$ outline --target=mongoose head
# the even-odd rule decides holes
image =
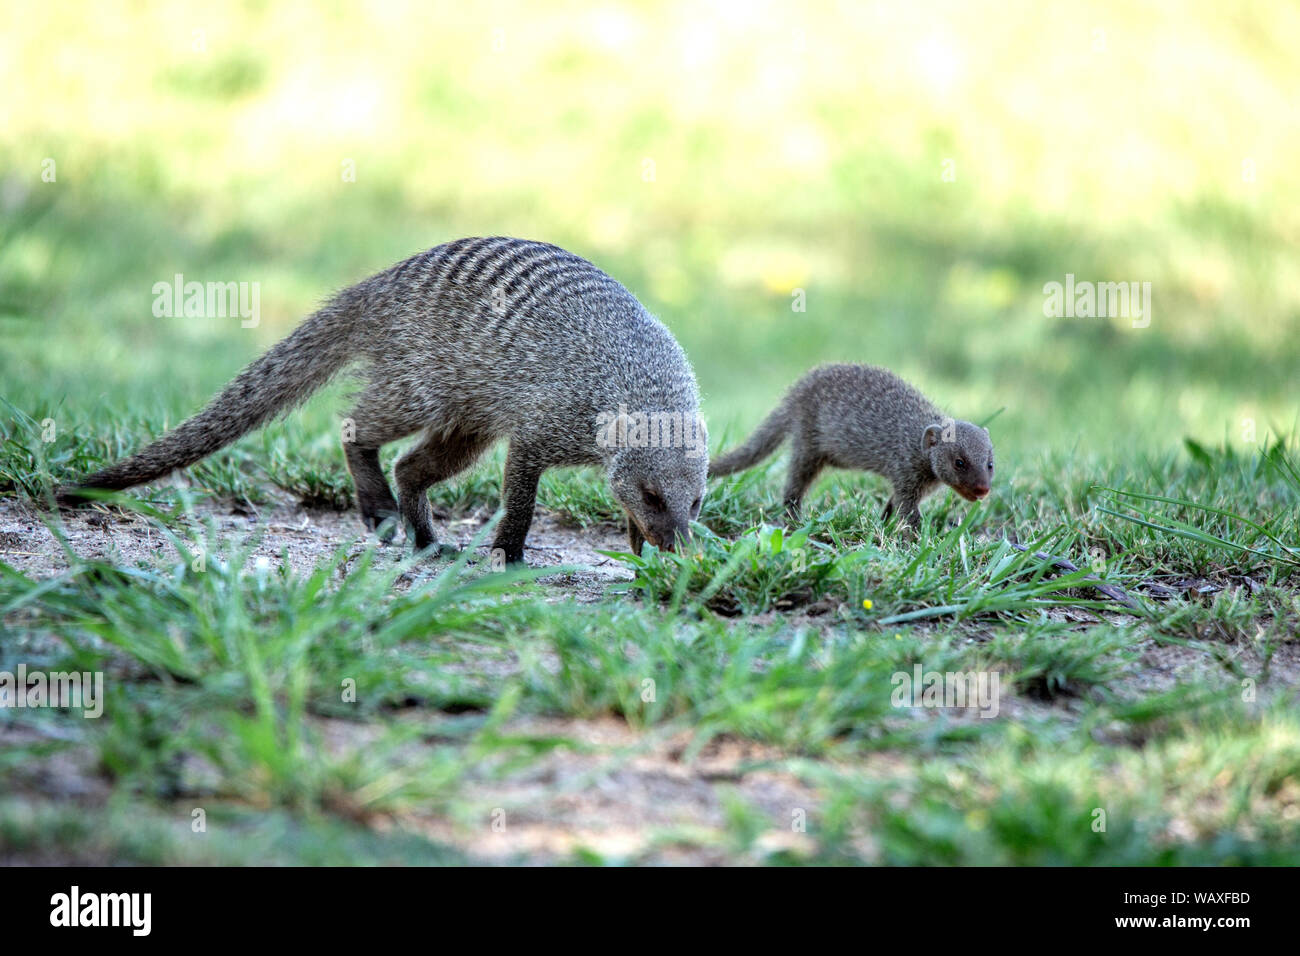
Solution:
[[[991,440],[987,430],[969,422],[948,420],[928,425],[924,431],[922,441],[923,450],[930,462],[934,475],[968,501],[976,501],[986,496],[989,492],[994,470],[994,455]]]
[[[611,490],[647,541],[664,550],[675,550],[679,544],[691,540],[690,522],[698,518],[706,485],[707,459],[706,438],[699,448],[667,447],[623,448],[611,460],[608,473]]]

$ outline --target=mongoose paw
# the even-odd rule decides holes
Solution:
[[[56,488],[54,494],[55,506],[60,509],[74,509],[83,507],[91,503],[92,499],[81,495],[81,486],[69,485]]]
[[[431,536],[426,536],[418,533],[412,538],[409,534],[406,539],[412,543],[414,552],[418,554],[425,554],[430,557],[435,558],[440,556],[444,546]]]
[[[493,559],[497,561],[503,560],[506,565],[522,565],[525,564],[522,544],[516,548],[506,547],[499,543],[494,543],[492,550]]]
[[[414,554],[428,560],[453,559],[462,554],[462,549],[454,544],[438,541],[431,528],[427,530],[421,529],[414,530],[408,525],[406,529],[406,541],[411,543]]]
[[[462,553],[462,549],[455,545],[435,541],[423,546],[416,544],[412,554],[422,561],[437,561],[454,559]]]
[[[438,541],[430,523],[414,524],[408,520],[403,522],[403,528],[406,542],[410,543],[416,553],[422,553],[438,547]],[[435,551],[432,556],[437,556]]]
[[[400,522],[399,516],[393,513],[375,515],[366,521],[367,527],[375,533],[380,542],[386,545],[392,543],[396,537]]]

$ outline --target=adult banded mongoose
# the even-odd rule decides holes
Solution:
[[[150,481],[211,454],[299,403],[349,365],[364,365],[365,383],[344,423],[345,453],[362,519],[371,530],[399,515],[417,550],[436,544],[426,491],[468,467],[500,437],[509,440],[502,493],[505,514],[493,541],[510,563],[522,561],[525,537],[533,516],[539,477],[548,467],[595,464],[604,467],[614,496],[627,512],[629,542],[637,553],[645,540],[669,550],[688,537],[705,489],[708,440],[698,413],[698,390],[691,366],[674,336],[625,288],[590,262],[550,244],[511,238],[465,238],[429,249],[343,291],[237,376],[205,409],[135,455],[59,491],[60,504],[80,504],[79,489],[120,489]],[[418,432],[422,437],[395,463],[396,501],[378,462],[380,446]],[[663,441],[635,423],[648,420],[676,423]]]
[[[742,446],[711,461],[708,475],[726,475],[749,467],[772,454],[789,437],[792,447],[790,470],[784,492],[784,504],[792,519],[798,519],[804,494],[819,472],[826,466],[865,470],[885,476],[894,486],[882,518],[898,513],[902,522],[914,530],[920,527],[919,502],[942,482],[971,502],[987,496],[994,471],[993,447],[987,430],[971,423],[952,419],[935,408],[918,390],[884,368],[853,364],[834,364],[816,368],[798,380],[778,406]]]

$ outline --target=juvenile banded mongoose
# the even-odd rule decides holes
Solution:
[[[591,263],[550,244],[512,238],[465,238],[429,249],[343,291],[237,376],[205,409],[135,455],[59,491],[60,504],[77,505],[81,489],[120,489],[150,481],[204,458],[304,400],[349,365],[365,365],[366,382],[344,423],[345,453],[362,519],[372,531],[388,518],[399,516],[418,550],[436,544],[426,491],[467,468],[500,437],[509,440],[502,494],[505,514],[493,542],[509,562],[521,562],[541,473],[554,466],[597,464],[605,469],[614,496],[627,512],[629,542],[636,553],[645,540],[669,550],[688,537],[705,489],[708,440],[698,413],[698,388],[687,358],[672,334],[623,286]],[[422,438],[395,463],[396,501],[378,462],[380,446],[418,432]],[[641,415],[677,422],[671,441],[645,441],[644,431],[608,428]]]
[[[815,368],[795,383],[783,400],[742,446],[711,461],[709,476],[730,474],[751,466],[770,455],[789,437],[793,447],[783,502],[791,518],[798,520],[804,495],[819,472],[826,466],[865,470],[882,475],[892,483],[892,493],[882,516],[886,521],[895,511],[912,530],[920,529],[919,502],[942,482],[971,502],[987,496],[994,471],[993,447],[987,430],[969,422],[953,420],[938,410],[916,389],[884,368],[853,364],[835,364]]]

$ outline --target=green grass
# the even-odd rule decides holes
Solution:
[[[810,839],[793,849],[769,847],[770,814],[731,797],[726,835],[668,833],[649,839],[640,859],[674,846],[772,862],[1265,863],[1300,849],[1292,809],[1297,795],[1281,770],[1257,778],[1258,759],[1300,765],[1300,733],[1293,688],[1279,687],[1267,668],[1279,649],[1294,660],[1297,574],[1285,555],[1231,540],[1166,532],[1153,521],[1109,524],[1105,540],[1089,530],[1111,497],[1037,528],[998,511],[937,501],[916,544],[896,544],[868,507],[850,521],[842,491],[831,484],[804,528],[763,525],[728,539],[698,525],[696,546],[682,554],[617,555],[636,575],[592,607],[545,599],[553,586],[467,564],[421,566],[359,540],[308,571],[260,569],[250,558],[258,539],[226,540],[188,511],[191,493],[173,489],[173,512],[140,506],[169,544],[156,562],[134,567],[70,556],[69,569],[52,577],[30,577],[0,563],[0,605],[6,623],[0,669],[104,670],[111,686],[105,720],[93,723],[46,712],[6,712],[12,726],[35,732],[31,761],[70,749],[112,786],[119,817],[86,849],[72,827],[68,854],[107,853],[140,861],[258,861],[268,852],[253,835],[269,824],[240,807],[281,814],[295,832],[273,841],[281,860],[329,861],[333,840],[357,841],[371,860],[455,861],[459,852],[439,844],[365,836],[379,821],[414,813],[474,821],[482,812],[464,794],[523,773],[552,752],[585,749],[576,738],[508,729],[526,717],[584,721],[615,717],[643,735],[687,733],[686,760],[718,741],[745,740],[776,749],[764,763],[818,788]],[[997,672],[1003,681],[1002,715],[989,721],[893,705],[892,676],[918,665],[937,672]],[[197,804],[238,817],[249,848],[178,843],[145,853],[116,834],[123,802],[150,816]],[[1290,502],[1289,519],[1259,525],[1278,541],[1296,540],[1289,456],[1276,448],[1237,473],[1252,476],[1254,499]],[[1140,591],[1142,579],[1253,574],[1260,588],[1157,600]],[[607,518],[599,474],[577,471],[556,479],[577,523]],[[1215,766],[1241,793],[1212,813],[1172,768],[1180,746],[1180,767]],[[1186,649],[1188,670],[1171,688],[1143,686],[1143,646]],[[1244,499],[1229,475],[1192,463],[1185,487],[1205,501]],[[58,819],[57,807],[0,808],[13,853],[29,845],[17,820]],[[1140,610],[1127,614],[1082,580],[1091,573],[1140,597]],[[772,489],[743,479],[719,506],[759,510]],[[322,735],[341,720],[366,744],[331,748]],[[446,491],[444,500],[476,502],[481,478],[475,475]],[[902,760],[897,779],[875,781],[870,754]],[[1073,555],[1084,570],[1064,575],[1033,552]],[[1102,835],[1089,828],[1098,806],[1117,823]],[[1244,680],[1257,683],[1268,704],[1241,700]],[[1108,554],[1088,567],[1088,543],[1103,540]],[[1003,536],[1013,526],[1030,550],[1012,550]],[[1195,512],[1194,502],[1172,499],[1179,514]],[[619,862],[593,850],[579,861]],[[455,714],[453,729],[428,722]]]
[[[1141,6],[1101,0],[1072,11],[1025,5],[1011,19],[975,5],[890,13],[812,2],[751,20],[730,9],[444,9],[432,21],[379,6],[365,45],[346,11],[243,4],[194,24],[161,4],[31,19],[0,36],[0,74],[14,90],[0,141],[0,503],[19,519],[0,541],[0,668],[103,670],[110,699],[98,722],[54,710],[0,709],[0,860],[96,863],[458,863],[483,861],[859,863],[1250,864],[1294,862],[1300,852],[1300,647],[1300,278],[1294,254],[1300,187],[1286,172],[1300,147],[1288,97],[1300,82],[1288,38],[1300,25],[1288,4]],[[736,445],[810,365],[861,360],[894,368],[959,417],[988,422],[999,456],[993,496],[974,508],[946,491],[926,501],[919,540],[904,544],[879,520],[888,489],[878,477],[831,471],[812,487],[799,528],[782,524],[783,457],[710,485],[691,552],[609,556],[632,580],[576,596],[569,569],[501,576],[472,559],[423,565],[359,537],[309,561],[256,563],[259,530],[222,533],[214,518],[286,501],[345,512],[352,492],[337,439],[348,383],[188,470],[187,477],[120,498],[158,546],[145,562],[60,544],[42,571],[20,571],[50,492],[173,427],[331,292],[441,240],[492,232],[545,238],[589,257],[620,279],[675,331],[695,366],[715,452]],[[1152,282],[1153,322],[1046,318],[1042,288],[1070,272],[1084,280]],[[151,286],[181,272],[189,279],[260,282],[262,322],[153,316]],[[922,671],[1000,675],[1001,711],[987,720],[957,709],[894,705],[895,676]],[[593,469],[547,473],[538,500],[577,533],[612,530],[621,512]],[[483,522],[498,508],[502,449],[430,495],[438,516]],[[680,805],[682,820],[630,825],[640,844],[601,843],[582,824],[637,801],[639,772],[656,781],[641,812]],[[585,835],[542,849],[515,834],[547,825]],[[684,775],[707,807],[653,789]],[[1126,608],[1091,586],[1101,580],[1133,597]],[[512,821],[499,841],[487,821],[501,808]],[[99,74],[49,68],[71,61],[101,64]]]

